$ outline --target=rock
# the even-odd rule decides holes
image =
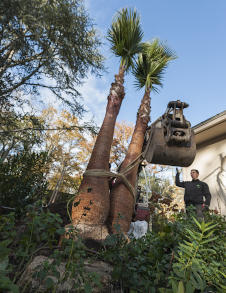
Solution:
[[[111,279],[111,273],[113,269],[110,265],[102,261],[96,261],[89,263],[91,262],[86,261],[85,264],[87,272],[93,272],[98,273],[100,277],[101,283],[105,288],[109,287],[109,286]]]
[[[18,284],[21,288],[27,287],[27,292],[46,292],[45,283],[47,279],[51,279],[56,286],[56,292],[78,292],[78,288],[73,285],[77,282],[80,277],[79,275],[74,276],[74,278],[68,279],[58,284],[57,283],[59,279],[63,278],[65,273],[65,269],[66,263],[62,263],[55,268],[59,274],[59,278],[48,273],[42,281],[38,280],[37,273],[45,263],[51,264],[53,261],[53,259],[40,255],[42,256],[36,256],[33,261],[29,264],[27,268],[21,277]],[[85,272],[90,273],[94,272],[100,276],[100,282],[102,286],[102,289],[98,288],[98,286],[92,283],[92,293],[103,292],[109,292],[111,277],[112,267],[108,264],[102,261],[92,261],[87,260],[85,263]]]

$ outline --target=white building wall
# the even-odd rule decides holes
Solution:
[[[190,171],[192,169],[199,169],[199,180],[206,182],[209,186],[212,197],[210,208],[218,210],[221,214],[226,215],[226,139],[222,139],[217,142],[213,143],[207,143],[203,145],[197,147],[197,153],[194,161],[192,165],[186,168],[183,168],[183,180],[187,181],[191,180]]]

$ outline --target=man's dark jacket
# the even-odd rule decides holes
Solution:
[[[211,197],[211,196],[208,185],[204,182],[203,182],[198,179],[190,181],[183,181],[181,182],[179,178],[179,173],[177,173],[176,176],[176,186],[178,186],[184,188],[185,188],[184,200],[186,205],[192,204],[196,205],[197,204],[203,204],[203,203],[208,206],[210,205]],[[203,197],[205,197],[205,201],[204,202]]]

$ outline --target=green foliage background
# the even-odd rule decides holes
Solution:
[[[96,251],[88,249],[76,230],[71,226],[67,233],[70,239],[64,239],[62,245],[58,246],[59,237],[65,233],[60,216],[42,209],[38,203],[34,206],[27,206],[26,216],[18,221],[14,213],[0,216],[0,289],[6,292],[32,292],[31,285],[28,281],[21,289],[20,277],[36,255],[47,255],[49,260],[38,267],[33,277],[45,288],[45,292],[54,291],[61,284],[68,280],[73,283],[74,292],[92,292],[94,286],[101,292],[100,276],[96,273],[86,272],[85,263],[100,260],[109,264],[113,269],[111,276],[112,280],[108,288],[119,289],[123,292],[156,292],[182,293],[205,292],[225,292],[225,233],[226,223],[224,218],[219,215],[207,214],[205,222],[199,223],[194,217],[188,219],[181,214],[176,214],[173,221],[166,221],[159,231],[148,232],[147,236],[140,239],[127,239],[124,235],[119,233],[107,237],[103,244],[102,248]],[[65,273],[60,276],[57,267],[62,264],[66,265]],[[58,281],[54,282],[49,276],[55,276]]]
[[[48,183],[45,175],[43,171],[43,168],[48,159],[47,152],[39,152],[41,153],[30,152],[26,149],[21,152],[13,156],[9,156],[7,162],[0,161],[0,188],[1,192],[0,201],[0,206],[4,206],[16,209],[16,212],[22,214],[27,205],[31,204],[40,199],[44,199],[47,192]]]

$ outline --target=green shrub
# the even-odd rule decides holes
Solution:
[[[61,247],[58,247],[59,237],[65,233],[65,229],[62,226],[62,220],[58,214],[54,214],[44,210],[37,205],[35,206],[27,206],[26,213],[23,219],[18,220],[14,213],[0,216],[0,292],[20,292],[18,281],[29,264],[36,255],[48,254],[48,259],[53,261],[46,262],[38,268],[33,277],[38,280],[45,287],[47,292],[56,290],[57,286],[67,280],[73,280],[73,287],[78,289],[78,292],[92,292],[93,285],[101,288],[100,277],[95,273],[85,271],[85,262],[88,258],[84,243],[72,228],[69,233],[71,236],[76,237],[77,241],[71,238],[63,240]],[[65,264],[65,270],[64,274],[61,278],[57,269],[60,264]],[[31,292],[29,286],[31,285],[27,283],[22,292]],[[49,276],[54,276],[59,280],[55,284]]]
[[[192,293],[199,289],[201,293],[207,290],[215,290],[212,292],[222,292],[226,290],[225,281],[225,265],[224,261],[225,247],[225,236],[222,242],[222,234],[220,240],[219,231],[225,233],[225,224],[219,216],[215,221],[199,223],[194,217],[193,219],[198,229],[190,229],[185,226],[185,239],[179,245],[175,259],[176,260],[173,264],[173,269],[171,273],[170,280],[172,286],[173,292],[181,292]],[[224,230],[220,229],[224,228]]]
[[[182,214],[176,216],[174,222],[170,222],[165,218],[158,227],[158,231],[149,232],[146,236],[140,239],[132,239],[129,243],[123,235],[119,234],[108,237],[105,242],[106,248],[103,253],[103,258],[112,263],[114,268],[112,276],[114,282],[130,292],[150,292],[181,293],[204,292],[209,290],[213,292],[223,292],[225,288],[224,280],[225,276],[225,231],[226,223],[223,217],[215,215],[211,215],[207,216],[209,222],[204,222],[200,224],[196,219],[188,218]]]
[[[187,218],[182,213],[175,216],[174,221],[170,222],[165,217],[159,226],[159,230],[150,232],[143,238],[130,240],[120,233],[107,237],[104,243],[103,250],[92,253],[86,246],[75,230],[69,231],[69,239],[64,239],[60,248],[58,244],[59,236],[65,233],[60,216],[43,210],[37,206],[36,207],[28,206],[24,218],[19,220],[14,213],[0,217],[0,291],[19,292],[18,281],[28,265],[36,255],[46,255],[53,261],[47,261],[37,269],[35,276],[45,287],[47,292],[56,290],[57,286],[69,279],[73,284],[73,288],[77,288],[77,292],[92,292],[93,286],[101,288],[100,279],[98,274],[86,272],[85,262],[96,258],[109,263],[113,266],[112,279],[113,286],[121,288],[125,292],[178,293],[207,292],[225,292],[225,232],[226,225],[225,218],[214,214],[206,215],[206,222],[200,223],[195,219]],[[65,273],[60,276],[57,269],[60,264],[65,264]],[[55,276],[59,282],[55,283],[48,276]],[[29,292],[29,283],[27,287],[25,292]]]
[[[25,207],[29,204],[31,204],[45,196],[45,194],[47,191],[47,181],[44,174],[43,167],[47,159],[47,152],[35,153],[30,153],[25,150],[23,152],[13,156],[9,157],[8,160],[4,162],[0,161],[0,188],[1,192],[0,201],[0,205],[5,206],[12,208],[15,208],[17,214],[22,214]]]

